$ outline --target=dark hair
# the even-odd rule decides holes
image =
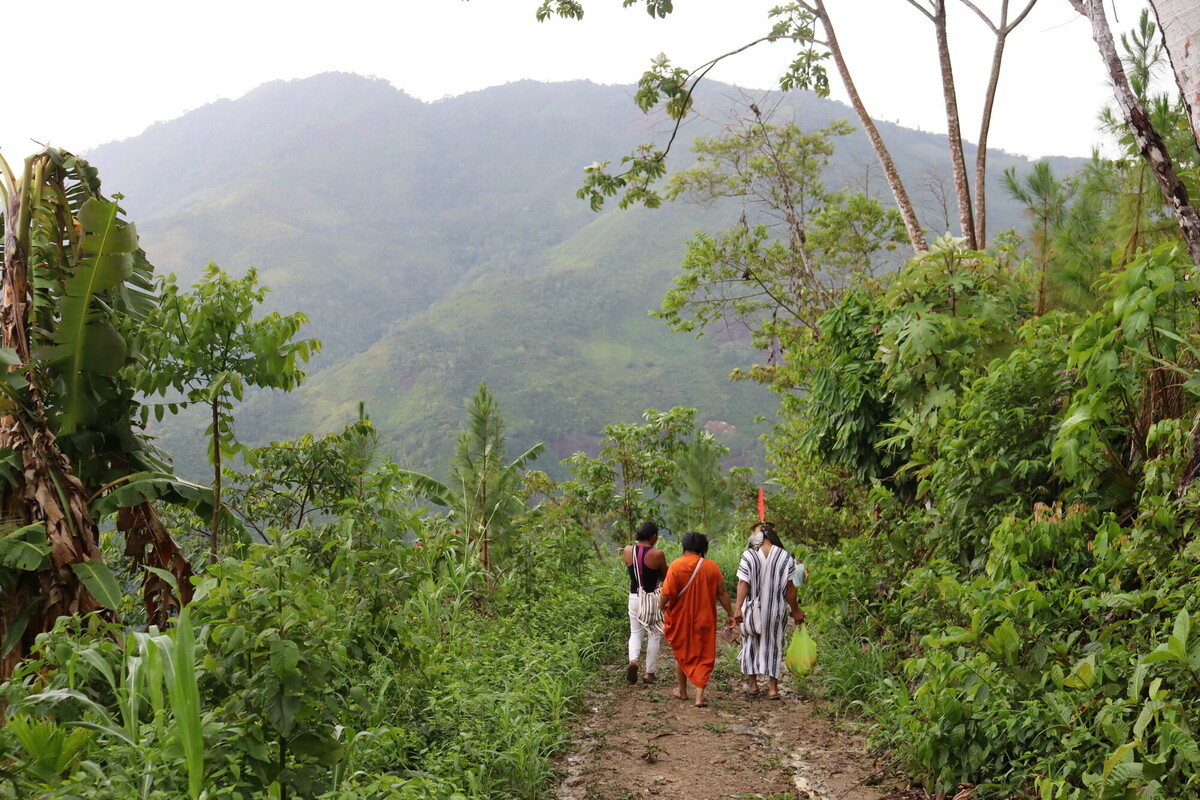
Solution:
[[[709,545],[708,537],[703,534],[695,531],[686,532],[682,538],[681,545],[684,552],[692,552],[702,556],[706,555]]]
[[[648,541],[658,535],[659,530],[657,525],[651,521],[644,521],[638,528],[635,534],[636,541]]]
[[[755,525],[752,530],[756,529],[762,532],[765,540],[770,541],[773,546],[779,547],[785,549],[778,534],[775,530],[772,523],[768,522],[762,522]]]

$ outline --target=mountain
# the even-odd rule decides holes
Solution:
[[[648,316],[669,286],[689,236],[697,229],[716,231],[732,222],[728,209],[671,205],[662,209],[594,212],[575,198],[585,164],[626,154],[638,143],[665,135],[663,119],[638,113],[630,87],[520,82],[426,104],[379,80],[333,73],[302,80],[266,84],[235,101],[220,101],[87,153],[110,193],[119,192],[152,263],[190,283],[210,259],[235,275],[254,265],[271,291],[269,308],[306,312],[313,322],[305,332],[326,344],[305,385],[290,396],[256,394],[238,410],[238,437],[251,444],[337,429],[354,418],[361,399],[397,460],[438,475],[445,468],[468,399],[482,380],[496,394],[514,453],[543,440],[551,452],[538,466],[555,473],[557,461],[577,449],[593,449],[605,424],[635,420],[648,407],[697,406],[701,422],[717,422],[738,461],[761,464],[760,439],[776,404],[762,387],[726,380],[730,371],[753,357],[743,331],[712,332],[699,339],[671,332]],[[884,134],[906,177],[945,175],[943,138],[883,124]],[[842,139],[827,180],[884,190],[864,135]],[[185,473],[202,475],[201,420],[187,417],[165,424],[159,433]],[[853,116],[847,106],[795,92],[785,98],[800,127],[810,129]],[[713,83],[696,101],[707,119],[720,119],[738,102],[739,90]],[[1020,224],[1019,208],[990,191],[992,230]],[[718,132],[716,123],[700,120],[685,127],[682,141]],[[993,170],[1029,166],[1023,158],[993,152]],[[677,146],[676,165],[687,164],[686,148]]]

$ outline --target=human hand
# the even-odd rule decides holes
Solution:
[[[796,624],[800,624],[806,621],[806,614],[801,609],[797,608],[792,613],[792,617]]]

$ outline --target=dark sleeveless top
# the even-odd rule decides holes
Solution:
[[[647,567],[644,560],[650,546],[635,545],[634,563],[626,566],[630,581],[630,594],[636,594],[638,590],[638,577],[634,570],[640,567],[641,571],[641,585],[645,590],[651,592],[658,588],[664,576],[665,570],[661,570]]]

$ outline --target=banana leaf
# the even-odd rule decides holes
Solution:
[[[212,516],[213,490],[209,487],[191,482],[166,473],[140,472],[128,475],[118,484],[107,487],[102,495],[93,499],[92,510],[99,518],[114,513],[120,509],[136,506],[143,502],[162,502],[187,508],[202,518]]]
[[[44,525],[39,523],[21,527],[0,536],[0,567],[26,571],[34,571],[44,568],[49,554],[54,549],[47,541]]]
[[[71,568],[79,579],[100,605],[110,609],[116,610],[120,609],[124,592],[116,577],[108,566],[100,561],[84,561],[69,564]]]
[[[87,373],[114,377],[124,364],[127,353],[125,340],[100,313],[102,295],[122,285],[133,273],[133,254],[138,248],[135,226],[120,219],[117,203],[90,198],[81,207],[78,219],[86,233],[82,242],[82,257],[65,282],[59,325],[53,336],[54,345],[48,354],[50,360],[63,374],[65,381],[65,406],[62,418],[63,432],[69,434],[95,418],[96,404],[87,391]]]
[[[417,494],[445,508],[462,508],[462,501],[456,493],[444,484],[431,477],[416,472],[405,470],[399,470],[400,476],[407,480]]]

